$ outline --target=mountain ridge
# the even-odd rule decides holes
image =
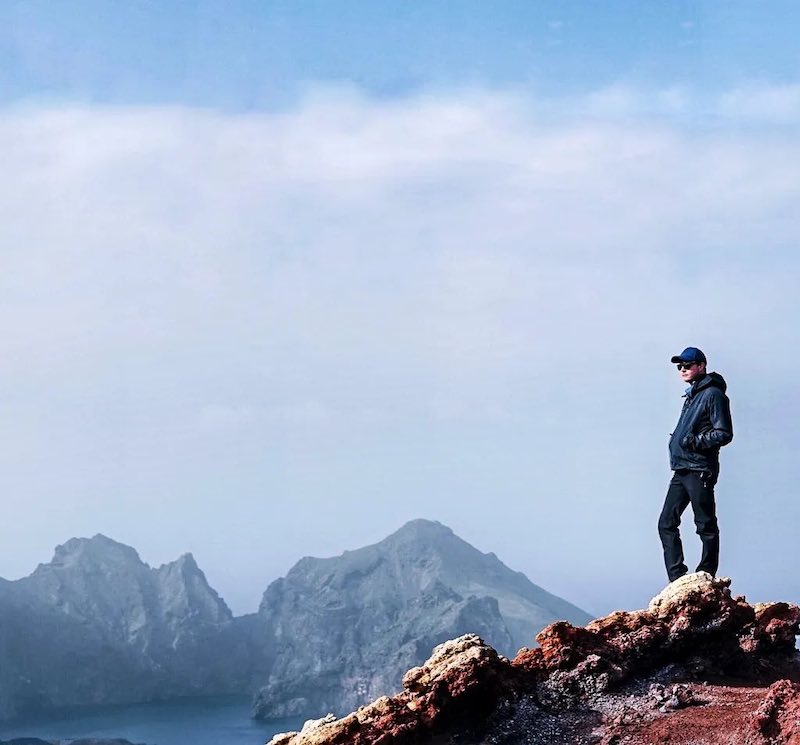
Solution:
[[[443,524],[418,518],[376,543],[324,559],[304,557],[283,577],[268,585],[258,611],[264,627],[272,630],[276,640],[276,652],[267,682],[260,690],[253,709],[258,718],[313,715],[324,709],[340,712],[367,702],[368,698],[396,691],[405,669],[423,661],[432,646],[471,630],[482,635],[504,654],[513,656],[518,648],[532,643],[536,631],[560,617],[581,624],[591,619],[587,613],[536,586],[522,574],[509,569],[494,555],[481,553]]]
[[[27,578],[0,581],[0,658],[5,662],[0,680],[0,717],[44,708],[151,700],[173,696],[258,692],[254,713],[269,716],[282,712],[316,714],[320,706],[341,710],[378,692],[391,692],[402,669],[425,658],[431,647],[459,631],[477,631],[512,654],[522,633],[529,644],[538,628],[532,597],[552,598],[581,614],[581,610],[550,594],[501,563],[495,555],[479,552],[440,523],[415,519],[380,542],[326,558],[303,557],[286,574],[267,585],[257,613],[235,616],[209,582],[190,551],[155,568],[143,561],[135,549],[99,533],[90,538],[71,538],[55,548],[51,562],[39,564]],[[334,634],[341,641],[337,654],[328,656],[323,639]],[[515,626],[526,611],[529,615],[524,633]],[[324,686],[311,695],[321,670]],[[386,670],[375,673],[384,659],[390,660]]]

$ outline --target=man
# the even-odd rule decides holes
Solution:
[[[672,363],[676,364],[682,381],[691,384],[684,394],[685,400],[678,422],[669,442],[670,462],[673,473],[658,524],[666,568],[670,582],[687,573],[679,531],[681,515],[691,502],[697,532],[702,542],[702,556],[696,570],[716,574],[719,557],[719,534],[716,516],[714,489],[719,473],[719,449],[731,441],[733,434],[729,400],[725,393],[727,386],[722,376],[715,372],[706,373],[707,360],[703,352],[695,347],[687,347],[682,353],[671,358]]]

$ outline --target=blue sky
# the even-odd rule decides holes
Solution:
[[[800,30],[796,6],[790,2],[666,2],[639,0],[624,2],[408,2],[242,1],[106,2],[100,0],[57,3],[38,0],[8,1],[0,9],[0,96],[7,102],[33,97],[121,104],[182,104],[247,111],[292,103],[307,84],[333,83],[353,85],[373,95],[393,96],[431,87],[525,86],[547,95],[585,92],[614,83],[694,86],[704,92],[755,81],[779,84],[795,81],[800,57],[795,41]]]
[[[799,500],[797,367],[800,117],[797,35],[800,13],[789,3],[289,3],[7,3],[0,5],[0,295],[0,491],[3,495],[0,577],[22,577],[70,536],[103,533],[134,546],[154,565],[190,550],[236,613],[256,608],[262,589],[304,555],[330,555],[380,539],[414,517],[435,518],[547,588],[596,613],[643,606],[665,582],[655,524],[668,480],[666,442],[680,408],[682,388],[668,358],[689,344],[700,346],[729,382],[737,437],[724,452],[719,494],[723,572],[754,600],[797,599]],[[699,549],[688,514],[684,538],[691,557]]]

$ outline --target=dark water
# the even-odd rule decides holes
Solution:
[[[136,743],[151,745],[262,745],[278,732],[301,729],[303,721],[294,719],[275,722],[257,722],[250,719],[250,699],[237,697],[215,697],[198,699],[184,699],[166,702],[118,706],[83,708],[62,714],[0,723],[0,740],[22,737],[37,737],[49,740],[88,738],[124,738]]]

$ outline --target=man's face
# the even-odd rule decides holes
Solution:
[[[685,363],[679,363],[678,368],[681,379],[686,383],[690,383],[699,378],[705,375],[706,367],[704,363],[695,363],[687,362]]]

